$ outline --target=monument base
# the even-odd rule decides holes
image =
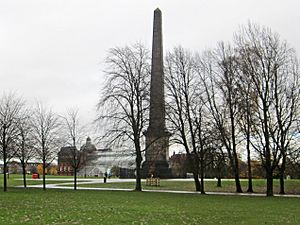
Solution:
[[[147,178],[152,176],[156,178],[156,177],[161,178],[171,178],[172,176],[171,170],[167,161],[145,161],[142,165],[142,178]]]

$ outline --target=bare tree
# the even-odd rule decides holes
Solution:
[[[300,105],[299,80],[300,72],[299,74],[298,61],[294,53],[293,49],[284,49],[282,57],[281,65],[279,65],[278,71],[274,75],[274,106],[276,118],[276,125],[273,130],[271,134],[273,142],[275,142],[278,147],[280,151],[281,157],[281,163],[278,164],[280,179],[280,194],[285,194],[284,185],[285,172],[287,160],[289,153],[289,149],[293,149],[291,143],[295,138],[295,134],[297,130],[297,121],[299,114]]]
[[[139,44],[132,45],[121,48],[114,48],[110,49],[105,61],[107,68],[105,72],[107,77],[105,86],[102,93],[102,96],[98,104],[99,115],[98,120],[102,126],[106,126],[107,130],[105,130],[106,134],[102,138],[109,138],[109,144],[121,145],[123,149],[126,144],[128,144],[134,149],[134,153],[136,157],[136,186],[134,190],[141,191],[141,173],[142,151],[142,145],[143,131],[146,127],[147,123],[147,113],[149,106],[149,93],[150,73],[149,52],[143,45]]]
[[[259,154],[266,172],[267,184],[267,196],[273,196],[273,171],[279,166],[279,162],[282,160],[281,174],[284,171],[286,154],[290,141],[291,136],[293,136],[292,125],[294,123],[298,106],[299,85],[298,80],[299,73],[293,49],[289,48],[285,42],[281,42],[278,34],[272,33],[270,29],[249,23],[247,27],[242,27],[239,33],[236,35],[235,40],[239,53],[239,58],[244,75],[249,77],[257,95],[257,99],[253,116],[256,118],[257,123],[255,127],[255,132],[251,139],[252,145]]]
[[[240,75],[239,80],[237,83],[239,89],[238,96],[239,100],[238,105],[240,113],[238,124],[241,130],[245,137],[246,141],[247,160],[248,178],[248,187],[247,192],[253,193],[252,177],[251,158],[251,138],[253,131],[255,122],[253,116],[254,112],[256,108],[255,105],[257,100],[257,96],[254,88],[249,77],[245,76],[244,72],[241,72]],[[240,71],[244,71],[243,70],[242,63],[239,63]]]
[[[237,76],[238,74],[237,62],[235,56],[234,51],[230,45],[226,46],[224,43],[220,43],[218,48],[213,52],[207,52],[200,63],[199,70],[207,96],[209,109],[216,128],[217,128],[224,147],[226,148],[231,168],[235,178],[236,188],[236,192],[242,192],[239,175],[239,162],[237,148],[238,125],[237,120],[239,115],[238,100]]]
[[[298,141],[294,144],[298,147],[294,147],[296,148],[292,150],[294,151],[289,152],[289,154],[286,161],[286,172],[289,177],[299,179],[300,177],[300,149],[298,145],[299,141]]]
[[[34,145],[32,135],[32,128],[30,122],[30,112],[26,109],[23,114],[18,120],[17,127],[18,131],[18,135],[16,141],[15,140],[16,148],[16,156],[20,161],[22,168],[23,180],[24,188],[26,188],[26,167],[28,163],[29,160],[33,159],[36,153],[34,150]]]
[[[60,141],[61,141],[59,133],[60,132],[61,124],[59,120],[59,117],[50,110],[44,107],[41,103],[37,103],[37,104],[32,115],[31,123],[32,131],[33,138],[35,142],[35,146],[37,157],[42,160],[43,168],[43,189],[46,190],[46,169],[51,163],[55,158],[58,150],[58,146],[60,146]]]
[[[24,105],[24,103],[22,99],[18,97],[13,94],[4,94],[0,100],[0,147],[1,147],[0,151],[3,161],[3,171],[4,187],[4,191],[7,191],[7,173],[8,169],[7,164],[11,158],[15,156],[15,141],[17,137],[18,133],[17,125],[20,114]]]
[[[187,156],[187,158],[192,168],[196,191],[201,191],[201,185],[199,179],[199,168],[200,164],[196,144],[196,130],[193,123],[193,119],[191,113],[192,109],[197,103],[198,98],[195,95],[197,85],[195,82],[194,63],[191,54],[179,47],[177,47],[171,52],[169,52],[166,58],[165,74],[168,100],[167,105],[167,119],[170,124],[170,129],[173,134],[172,139],[175,143],[178,143],[184,146]]]
[[[66,136],[67,144],[71,147],[68,155],[66,156],[71,163],[72,169],[73,169],[74,179],[74,190],[78,189],[77,188],[77,173],[81,166],[83,162],[83,152],[79,151],[77,146],[81,144],[83,136],[83,131],[84,127],[80,124],[78,112],[78,109],[68,109],[66,114],[63,118],[63,125],[65,132]]]
[[[206,102],[205,90],[202,88],[201,81],[198,76],[196,62],[196,56],[181,47],[177,47],[166,56],[166,83],[168,94],[168,110],[167,117],[170,124],[170,128],[174,134],[171,140],[184,146],[188,159],[193,171],[193,175],[195,183],[196,191],[201,191],[204,195],[204,175],[205,169],[209,161],[206,154],[211,150],[211,124],[209,118],[207,117],[208,113],[206,106],[205,108]],[[199,176],[200,174],[201,182],[199,180]]]
[[[216,172],[217,182],[217,187],[221,187],[222,185],[222,180],[221,180],[224,175],[224,172],[226,164],[226,157],[222,148],[223,147],[218,147],[220,148],[215,149],[214,154],[212,154],[214,158],[213,159],[213,164]]]

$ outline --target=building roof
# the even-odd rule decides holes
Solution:
[[[89,136],[86,140],[86,142],[80,149],[81,151],[88,152],[92,152],[97,150],[94,144],[92,144],[91,139]]]
[[[72,146],[68,146],[66,147],[62,147],[58,153],[59,155],[62,154],[69,154],[73,152],[76,148],[77,147]]]

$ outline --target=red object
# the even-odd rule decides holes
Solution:
[[[32,174],[32,179],[39,179],[39,174],[35,173]]]

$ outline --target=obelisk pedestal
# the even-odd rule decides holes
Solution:
[[[142,166],[143,173],[143,177],[148,177],[153,175],[154,177],[167,178],[171,176],[171,174],[168,163],[169,153],[169,140],[170,134],[167,130],[165,124],[165,107],[164,84],[163,57],[162,32],[162,18],[161,11],[157,8],[154,12],[153,32],[152,55],[151,76],[150,99],[150,115],[149,126],[146,132],[144,133],[146,137],[146,148],[145,161]]]

